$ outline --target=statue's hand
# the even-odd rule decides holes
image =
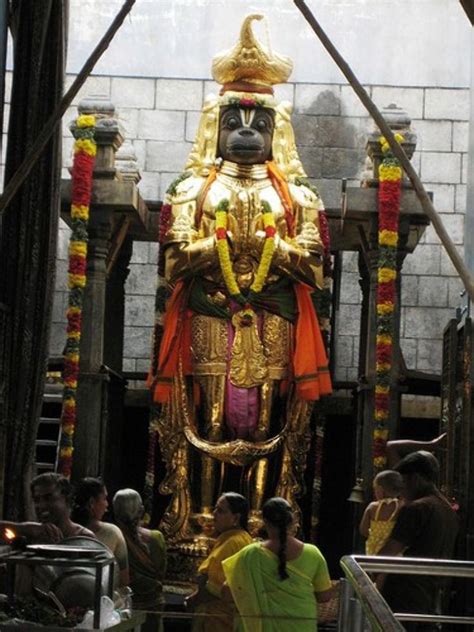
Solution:
[[[231,230],[227,230],[226,232],[227,236],[227,240],[230,248],[232,249],[234,247],[235,243],[235,236]]]
[[[255,258],[260,259],[263,251],[263,247],[265,242],[265,232],[262,230],[257,230],[250,240],[250,247],[251,253]]]

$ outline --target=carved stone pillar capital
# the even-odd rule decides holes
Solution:
[[[115,167],[115,154],[122,144],[124,140],[123,131],[119,122],[115,116],[115,107],[106,97],[100,96],[92,96],[84,99],[79,103],[78,110],[79,114],[91,114],[96,116],[96,125],[94,137],[97,147],[97,151],[93,177],[101,179],[116,179],[121,178]],[[69,127],[74,134],[75,120]]]
[[[404,110],[393,103],[386,106],[381,112],[392,131],[404,135],[403,149],[410,160],[415,152],[417,136],[411,130],[411,120],[408,114]],[[378,186],[378,170],[383,158],[380,142],[381,131],[377,128],[368,136],[366,149],[369,159],[368,164],[362,178],[363,185],[371,187]],[[410,187],[411,186],[408,180],[404,176],[404,187]]]
[[[126,141],[116,153],[115,159],[116,159],[115,165],[117,170],[120,174],[122,179],[134,182],[136,185],[142,179],[139,171],[137,158],[135,149],[131,142]]]

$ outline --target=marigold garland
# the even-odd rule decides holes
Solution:
[[[86,275],[89,208],[91,196],[96,149],[94,138],[96,120],[94,115],[80,115],[72,131],[75,139],[72,174],[71,231],[69,246],[69,259],[68,278],[69,296],[67,314],[67,336],[64,357],[63,381],[64,385],[60,440],[57,470],[67,477],[71,476],[74,434],[77,420],[77,383],[79,371],[79,352],[81,332],[83,293],[87,279]]]
[[[376,470],[382,469],[386,463],[386,445],[388,437],[387,423],[389,416],[390,394],[390,374],[392,366],[394,322],[394,314],[396,295],[396,280],[397,276],[396,259],[398,244],[398,234],[402,172],[399,161],[395,158],[386,139],[381,136],[380,141],[383,157],[379,170],[379,219],[378,242],[379,246],[377,306],[376,368],[374,416],[375,425],[373,436],[373,463]],[[403,136],[395,134],[396,142],[403,142]]]
[[[178,185],[193,174],[189,171],[185,171],[172,182],[167,189],[164,202],[160,209],[158,239],[159,248],[158,257],[158,281],[155,299],[155,320],[153,332],[151,364],[147,384],[152,389],[157,373],[160,344],[163,334],[163,324],[166,302],[170,295],[169,287],[164,278],[165,270],[164,243],[172,219],[172,197],[176,194]],[[155,459],[159,438],[157,418],[159,413],[158,405],[153,407],[151,414],[148,435],[149,439],[145,480],[142,496],[144,504],[144,513],[143,522],[146,526],[150,523],[153,506],[155,479]]]
[[[221,271],[226,285],[232,298],[237,302],[243,305],[251,303],[252,294],[257,294],[261,292],[268,274],[275,249],[275,240],[276,228],[273,213],[269,204],[265,201],[262,202],[262,217],[265,233],[265,239],[262,254],[253,283],[250,287],[249,297],[243,296],[237,283],[232,267],[232,263],[227,238],[228,212],[229,201],[225,199],[220,201],[216,208],[216,221],[215,225],[216,245]]]

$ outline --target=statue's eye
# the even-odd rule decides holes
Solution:
[[[268,128],[268,124],[266,120],[262,118],[257,121],[255,126],[257,130],[262,131],[262,132],[267,130]]]
[[[240,124],[240,123],[239,119],[235,116],[232,116],[227,119],[226,120],[226,127],[233,130],[234,129],[236,129]]]

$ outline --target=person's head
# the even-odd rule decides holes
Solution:
[[[45,473],[35,477],[31,482],[30,488],[37,518],[40,522],[45,523],[47,522],[59,525],[70,516],[73,492],[71,484],[67,478],[57,473]]]
[[[226,492],[220,496],[216,503],[213,513],[214,521],[214,528],[217,534],[233,529],[247,529],[248,523],[248,516],[249,508],[247,499],[243,496],[234,492]]]
[[[436,486],[439,475],[439,463],[435,456],[429,452],[423,451],[417,451],[409,454],[405,457],[396,465],[394,469],[401,474],[404,482],[404,495],[409,500],[413,500],[431,494],[437,490]]]
[[[288,531],[293,523],[294,518],[291,506],[285,499],[279,497],[275,497],[268,500],[264,505],[262,511],[262,516],[270,537],[273,532],[277,534],[280,544],[279,553],[278,551],[279,563],[278,572],[282,580],[288,578],[288,574],[286,570],[286,546]]]
[[[117,522],[129,528],[137,528],[144,514],[144,508],[141,496],[137,491],[129,488],[118,490],[114,496],[113,501],[114,516]]]
[[[392,470],[384,470],[376,475],[373,482],[374,494],[377,500],[380,500],[384,498],[396,498],[400,496],[403,490],[403,478],[399,472]]]
[[[87,525],[92,520],[101,520],[108,508],[107,491],[104,482],[99,478],[87,477],[80,480],[76,486],[72,516],[73,520],[80,524]]]

